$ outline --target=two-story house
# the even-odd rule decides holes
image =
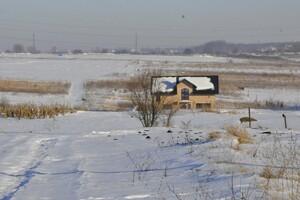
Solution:
[[[162,100],[165,106],[178,106],[182,109],[200,109],[206,107],[211,107],[215,105],[216,101],[215,95],[219,93],[219,83],[218,76],[214,75],[215,76],[158,76],[152,77],[152,94],[157,102]]]

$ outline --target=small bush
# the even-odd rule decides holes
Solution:
[[[233,126],[228,126],[226,129],[227,133],[230,135],[237,137],[240,144],[249,144],[253,143],[253,140],[249,133],[248,133],[246,129]]]

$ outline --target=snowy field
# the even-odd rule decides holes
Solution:
[[[76,113],[51,119],[24,119],[0,118],[0,199],[6,200],[15,199],[29,200],[38,199],[60,199],[64,200],[83,199],[89,200],[114,199],[181,199],[185,200],[196,199],[273,199],[297,199],[299,194],[299,174],[300,161],[299,157],[300,111],[272,110],[252,110],[252,117],[257,119],[249,129],[246,123],[241,124],[239,118],[248,116],[247,109],[223,110],[217,113],[209,113],[197,111],[180,111],[175,115],[170,128],[163,127],[143,128],[140,122],[131,116],[131,112],[94,112],[80,111]],[[98,80],[125,77],[132,77],[149,62],[158,64],[150,66],[154,68],[163,63],[180,66],[189,63],[228,63],[228,58],[205,56],[195,56],[191,57],[173,56],[88,55],[76,56],[67,55],[62,57],[50,55],[2,55],[0,57],[0,79],[56,81],[70,82],[72,87],[69,95],[43,95],[12,93],[0,93],[0,97],[6,99],[11,103],[29,102],[40,103],[54,103],[59,102],[80,105],[84,94],[83,83],[88,80]],[[277,98],[293,105],[299,104],[299,94],[297,90],[289,91],[280,95],[277,90],[277,97],[272,90],[265,91],[251,89],[243,91],[244,98],[264,100],[264,99]],[[228,126],[245,127],[254,140],[251,144],[240,144],[237,138],[228,134],[226,130]],[[276,169],[285,168],[284,176],[269,179],[262,175],[267,168]],[[209,138],[210,132],[219,132],[221,138]],[[285,129],[282,114],[287,116],[288,129]],[[250,61],[237,59],[235,63],[244,63]],[[294,95],[288,97],[289,92]]]

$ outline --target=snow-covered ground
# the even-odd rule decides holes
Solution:
[[[181,195],[183,199],[194,199],[195,196],[208,194],[223,198],[230,197],[232,175],[235,191],[254,189],[252,197],[261,195],[261,191],[254,185],[263,182],[259,176],[264,164],[260,156],[253,158],[253,153],[258,150],[260,154],[264,149],[263,145],[274,137],[283,134],[288,138],[292,132],[298,139],[300,132],[300,112],[284,112],[288,117],[290,130],[285,130],[280,111],[269,111],[255,110],[252,115],[258,120],[249,131],[254,138],[255,144],[241,146],[239,150],[234,150],[236,139],[226,136],[223,127],[231,125],[239,125],[239,118],[247,114],[243,111],[236,115],[181,111],[174,119],[172,133],[168,133],[169,129],[161,127],[149,128],[143,128],[138,121],[127,113],[107,112],[80,112],[74,115],[63,116],[52,119],[29,120],[1,119],[0,124],[0,154],[1,158],[0,167],[0,198],[5,199],[161,199],[176,199],[173,191]],[[219,131],[225,137],[216,140],[208,138],[208,132]],[[263,135],[263,131],[271,131],[274,135]],[[186,144],[186,139],[193,140],[193,144]],[[205,190],[200,193],[199,189]]]
[[[5,199],[163,199],[176,199],[175,193],[179,194],[183,199],[193,199],[199,195],[212,195],[216,198],[230,198],[232,175],[234,180],[233,188],[237,191],[244,190],[251,190],[258,197],[263,191],[255,186],[263,182],[259,176],[263,168],[262,152],[268,143],[271,147],[273,138],[284,135],[287,139],[293,134],[297,139],[300,135],[300,112],[286,112],[290,129],[285,131],[280,111],[269,111],[253,110],[253,116],[258,120],[249,131],[255,140],[254,144],[241,146],[239,150],[234,150],[234,146],[238,141],[232,137],[226,136],[224,127],[231,125],[240,125],[238,119],[246,114],[244,110],[235,115],[225,113],[221,114],[183,111],[174,118],[172,132],[163,127],[143,128],[138,121],[127,113],[107,112],[80,112],[74,115],[63,116],[52,119],[26,120],[6,119],[0,119],[0,153],[1,157],[0,168],[0,198]],[[220,139],[208,139],[208,132],[217,131],[225,136]],[[266,131],[271,131],[273,135],[262,135]],[[253,157],[254,151],[258,151],[259,156]],[[194,142],[187,145],[187,140]],[[245,123],[241,126],[247,127]]]
[[[24,119],[0,118],[0,198],[5,200],[16,199],[28,200],[37,199],[91,199],[185,199],[228,199],[245,197],[245,199],[265,199],[267,192],[276,197],[287,197],[293,187],[284,186],[286,176],[269,181],[261,175],[268,166],[276,169],[282,166],[281,159],[289,162],[287,168],[292,170],[292,175],[299,173],[299,166],[288,159],[290,154],[280,157],[282,149],[293,147],[293,159],[298,162],[300,127],[300,111],[252,110],[251,116],[256,119],[251,128],[245,123],[241,124],[239,118],[248,116],[247,110],[222,110],[218,113],[208,113],[197,111],[180,111],[175,115],[170,128],[163,127],[143,128],[140,122],[128,112],[80,112],[51,119]],[[133,76],[147,59],[152,62],[175,62],[179,65],[188,62],[228,62],[226,58],[207,57],[203,56],[189,57],[104,55],[100,56],[91,55],[55,57],[50,55],[0,55],[0,79],[65,81],[73,83],[70,95],[45,95],[1,93],[0,97],[6,98],[10,103],[28,102],[28,101],[40,103],[63,102],[74,105],[79,104],[84,93],[82,86],[86,80],[119,78],[123,76]],[[239,144],[238,139],[228,135],[226,130],[227,126],[246,127],[253,139],[253,144]],[[290,91],[295,96],[287,98],[289,89],[284,94],[286,102],[299,102],[297,91]],[[245,89],[245,98],[255,99],[258,91]],[[209,138],[210,132],[220,132],[221,138]],[[267,99],[275,92],[270,89],[267,96],[258,95]],[[285,129],[283,114],[286,116],[288,129]],[[272,160],[270,152],[276,155],[277,160]],[[299,182],[295,179],[291,179],[296,187]],[[266,191],[266,183],[270,184],[268,192]]]

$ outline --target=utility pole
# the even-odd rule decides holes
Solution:
[[[249,121],[249,128],[251,128],[251,112],[250,107],[248,107],[248,111]]]
[[[36,47],[35,44],[36,46],[35,42],[36,44],[35,39],[35,33],[33,31],[33,44],[34,52],[36,49]]]
[[[138,36],[136,32],[135,41],[135,52],[137,53],[138,52],[137,47],[138,49]]]
[[[282,115],[284,119],[285,129],[288,129],[287,124],[286,116],[287,115],[283,114]]]

